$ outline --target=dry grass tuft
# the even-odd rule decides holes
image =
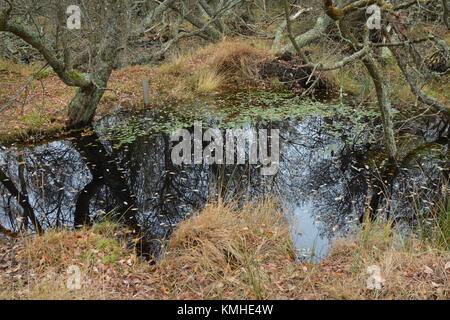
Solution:
[[[293,252],[289,238],[289,230],[281,213],[277,211],[277,207],[272,200],[266,200],[260,203],[250,203],[240,210],[233,206],[221,204],[207,206],[200,214],[181,224],[178,230],[174,234],[160,263],[157,267],[157,272],[165,275],[165,286],[175,288],[171,293],[171,298],[185,298],[192,297],[201,299],[216,298],[224,299],[241,298],[262,299],[274,296],[272,291],[276,290],[271,280],[270,270],[280,268],[286,263],[292,262]]]
[[[262,61],[268,58],[268,53],[260,49],[256,48],[254,44],[240,41],[241,42],[223,42],[213,47],[208,47],[199,53],[199,55],[205,54],[207,57],[207,64],[211,67],[215,66],[220,74],[245,80],[250,80],[256,78],[258,72],[257,67]]]
[[[242,85],[244,83],[254,83],[258,76],[258,65],[263,61],[272,57],[268,50],[262,49],[257,42],[238,40],[225,40],[216,44],[212,44],[194,51],[191,50],[183,54],[179,53],[173,56],[171,60],[158,68],[156,76],[167,81],[166,77],[169,76],[172,82],[171,87],[179,87],[181,83],[188,83],[194,79],[194,85],[183,85],[198,93],[206,93],[217,92],[224,89],[236,88],[236,84]],[[173,98],[183,99],[183,96],[176,96]]]
[[[217,70],[203,70],[198,76],[198,80],[196,86],[196,91],[200,93],[208,93],[217,91],[219,89],[223,82],[223,77],[219,75],[216,71]]]

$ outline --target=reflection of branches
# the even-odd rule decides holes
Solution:
[[[109,187],[118,202],[118,215],[122,217],[127,225],[137,228],[138,224],[133,209],[136,208],[134,201],[128,188],[126,182],[117,168],[114,161],[100,142],[98,137],[95,133],[83,136],[79,136],[75,141],[75,144],[81,155],[86,158],[91,171],[94,178],[97,178]]]
[[[5,173],[0,169],[0,180],[4,186],[16,199],[19,204],[22,208],[24,212],[24,216],[29,219],[34,226],[37,233],[41,234],[43,231],[40,223],[35,215],[34,208],[30,205],[27,193],[25,188],[22,192],[19,191],[11,180],[7,177]]]
[[[71,179],[71,174],[83,169],[80,163],[78,154],[71,149],[69,143],[56,142],[40,147],[36,147],[24,153],[27,156],[25,162],[27,177],[26,182],[31,198],[34,199],[33,206],[37,214],[42,218],[41,223],[44,227],[57,225],[68,224],[71,219],[70,214],[73,200],[72,189],[78,189],[85,179],[81,173],[76,180]]]
[[[115,211],[114,218],[122,222],[132,230],[139,239],[138,245],[138,249],[140,253],[146,256],[151,255],[152,251],[151,245],[143,236],[142,228],[138,221],[136,214],[138,208],[122,173],[118,170],[115,159],[108,153],[96,133],[86,134],[81,133],[75,140],[75,144],[81,155],[85,157],[89,166],[93,179],[82,191],[78,198],[77,205],[77,209],[81,210],[89,208],[89,204],[92,194],[85,195],[85,191],[96,191],[103,184],[108,187],[117,202],[116,213]],[[77,211],[78,217],[75,218],[81,222],[84,222],[88,220],[86,212],[90,212],[88,211]]]

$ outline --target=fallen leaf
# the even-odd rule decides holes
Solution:
[[[424,273],[429,274],[433,274],[434,272],[430,267],[426,266],[424,268]]]

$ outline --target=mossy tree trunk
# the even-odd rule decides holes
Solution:
[[[103,95],[104,91],[103,89],[99,89],[96,85],[92,84],[92,85],[78,89],[75,96],[71,101],[68,108],[68,118],[67,127],[70,129],[84,126],[89,125],[92,121],[95,115],[96,109]]]
[[[319,16],[316,21],[313,27],[309,30],[295,37],[295,41],[300,48],[303,48],[313,42],[322,38],[326,37],[328,29],[334,25],[334,19],[325,12]],[[340,8],[345,6],[351,3],[356,2],[356,0],[338,0],[336,7]],[[283,48],[283,51],[287,51],[291,52],[294,51],[294,47],[291,42]]]
[[[397,157],[397,149],[395,140],[393,120],[392,119],[392,109],[390,100],[387,92],[387,88],[385,84],[382,79],[374,60],[370,57],[363,58],[363,62],[367,70],[373,81],[376,91],[379,108],[382,121],[384,136],[384,140],[386,147],[387,151],[391,161],[395,161]]]

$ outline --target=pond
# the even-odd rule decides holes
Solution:
[[[178,224],[208,203],[219,199],[240,203],[261,198],[270,194],[278,200],[292,228],[292,237],[299,258],[318,262],[328,251],[333,239],[355,229],[363,212],[368,192],[368,168],[366,164],[370,136],[350,122],[342,124],[324,116],[314,116],[273,121],[254,121],[243,128],[279,130],[280,148],[280,160],[277,172],[272,175],[261,175],[261,164],[205,164],[177,165],[173,163],[172,152],[176,143],[172,142],[168,133],[147,130],[158,126],[154,120],[162,117],[160,113],[151,112],[141,116],[120,114],[99,120],[90,132],[77,133],[61,140],[30,146],[4,148],[0,155],[0,170],[14,186],[0,185],[0,223],[16,231],[21,224],[30,224],[27,220],[15,218],[25,210],[31,210],[43,229],[66,226],[73,227],[88,222],[99,221],[114,212],[119,212],[144,228],[146,238],[152,240],[156,251],[160,249],[161,239],[168,238]],[[214,120],[208,114],[202,126],[223,128],[220,121]],[[183,126],[192,131],[192,126]]]

